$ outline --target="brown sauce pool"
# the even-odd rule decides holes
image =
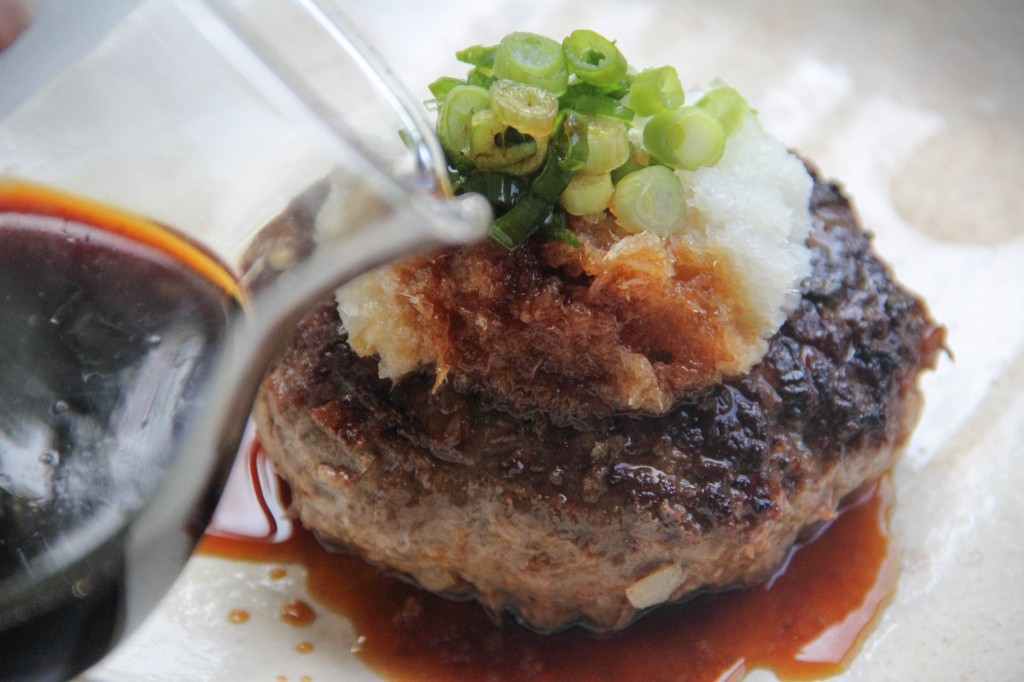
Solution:
[[[351,621],[358,638],[357,654],[365,664],[390,680],[667,680],[690,681],[739,680],[749,671],[766,668],[785,680],[817,679],[840,673],[853,656],[895,588],[899,558],[888,537],[888,518],[893,500],[888,479],[867,486],[847,504],[842,514],[812,541],[795,552],[785,569],[767,584],[752,589],[700,596],[683,604],[660,608],[622,632],[598,634],[577,628],[553,635],[538,635],[506,619],[497,625],[476,603],[445,600],[382,573],[355,556],[331,553],[285,515],[287,492],[274,475],[257,442],[239,461],[221,506],[199,549],[206,555],[272,564],[271,575],[280,575],[281,565],[298,564],[308,570],[308,587],[320,606],[334,609]]]

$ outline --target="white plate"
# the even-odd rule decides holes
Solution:
[[[686,85],[698,85],[718,75],[737,87],[759,110],[766,127],[847,187],[882,256],[893,265],[901,281],[926,297],[936,318],[947,326],[955,362],[947,358],[923,382],[928,404],[919,427],[896,470],[895,538],[904,551],[896,596],[842,680],[1000,680],[1024,678],[1024,535],[1017,524],[1024,518],[1024,391],[1024,138],[1024,6],[1012,0],[981,4],[955,2],[815,2],[764,0],[743,3],[526,0],[385,3],[353,0],[345,6],[417,96],[427,97],[425,85],[439,75],[463,72],[451,55],[458,47],[494,42],[511,29],[533,30],[558,37],[585,26],[615,39],[633,64],[676,64]],[[236,608],[273,614],[295,597],[310,599],[297,570],[281,581],[269,581],[265,567],[201,557],[193,560],[171,595],[145,626],[88,678],[92,680],[296,680],[376,679],[349,650],[356,636],[343,618],[325,613],[301,637],[316,645],[312,654],[297,654],[295,631],[273,618],[255,618],[243,626],[228,625],[224,614]]]

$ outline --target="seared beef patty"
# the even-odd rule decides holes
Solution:
[[[800,305],[771,341],[767,356],[747,374],[690,395],[664,416],[621,415],[585,417],[566,424],[445,381],[436,386],[434,373],[423,371],[393,384],[378,377],[377,359],[357,357],[348,346],[333,300],[325,301],[304,319],[288,349],[266,377],[255,412],[260,435],[279,472],[291,486],[294,513],[326,542],[358,551],[372,562],[406,575],[432,591],[474,597],[496,612],[508,609],[533,628],[552,631],[578,622],[598,629],[622,628],[648,607],[702,590],[748,585],[765,579],[783,560],[802,529],[833,517],[841,500],[864,482],[886,473],[913,426],[919,409],[916,376],[935,362],[945,335],[930,319],[922,302],[898,286],[870,249],[870,237],[857,224],[849,204],[835,185],[817,182],[813,195],[813,273],[803,283]]]

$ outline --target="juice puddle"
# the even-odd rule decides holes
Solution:
[[[313,536],[285,518],[286,496],[257,442],[238,461],[227,495],[199,549],[202,553],[223,558],[303,566],[308,572],[308,587],[319,603],[334,609],[350,620],[360,641],[358,657],[386,678],[405,680],[674,680],[685,681],[738,680],[753,669],[769,669],[785,680],[817,679],[837,674],[851,658],[895,588],[899,558],[887,535],[892,493],[888,478],[872,484],[852,499],[838,519],[794,555],[785,570],[770,583],[756,588],[704,596],[653,612],[622,632],[598,634],[577,628],[553,635],[538,635],[509,621],[496,625],[476,603],[445,600],[380,572],[355,556],[329,553]]]

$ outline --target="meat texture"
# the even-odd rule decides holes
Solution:
[[[912,429],[919,411],[918,374],[933,365],[944,344],[944,331],[932,322],[922,302],[901,288],[871,250],[869,235],[858,226],[851,207],[836,186],[817,181],[812,195],[811,274],[803,283],[799,305],[769,343],[766,356],[747,373],[688,393],[664,415],[595,412],[563,421],[481,386],[440,380],[433,370],[420,370],[395,383],[379,377],[376,359],[357,356],[348,345],[333,301],[326,301],[305,317],[290,346],[266,377],[255,409],[259,434],[278,471],[291,486],[294,513],[327,543],[357,551],[378,565],[410,577],[428,590],[477,599],[496,614],[508,609],[530,627],[549,632],[578,623],[597,629],[622,628],[647,608],[701,591],[749,585],[767,578],[782,562],[803,530],[834,517],[841,501],[865,482],[886,473]],[[551,267],[525,253],[517,277],[551,276]],[[565,278],[584,277],[562,269]]]

